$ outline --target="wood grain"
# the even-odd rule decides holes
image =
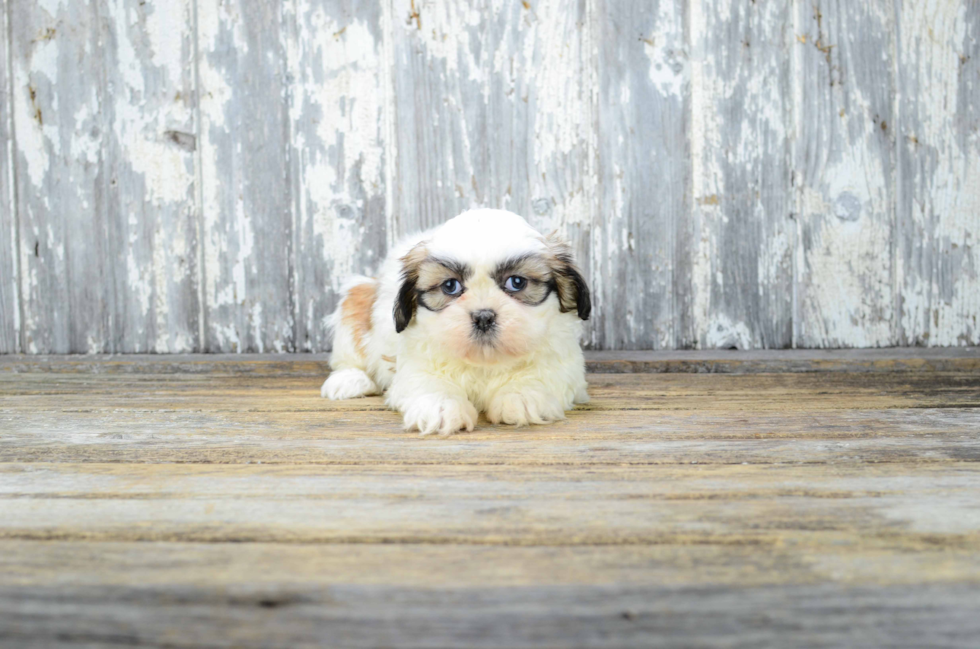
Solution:
[[[616,317],[599,316],[592,342],[598,349],[650,349],[691,347],[694,342],[690,316],[691,276],[688,182],[690,177],[688,46],[685,39],[685,5],[668,0],[660,2],[596,2],[595,16],[599,87],[597,116],[598,208],[593,227],[599,245],[593,255],[593,294],[599,314],[616,313]]]
[[[980,129],[980,16],[971,2],[932,3],[901,2],[898,6],[900,39],[897,50],[898,83],[898,177],[897,220],[900,231],[898,254],[898,284],[902,301],[900,317],[903,344],[953,345],[968,344],[980,334],[976,320],[980,307],[980,280],[976,271],[980,259],[975,242],[980,226],[980,141],[976,135]]]
[[[690,4],[691,23],[699,27],[692,34],[691,86],[692,220],[694,226],[692,254],[692,315],[698,348],[779,348],[792,346],[793,233],[790,217],[793,207],[789,142],[792,13],[787,3],[735,3],[700,0]]]
[[[907,348],[820,350],[702,350],[625,352],[589,351],[585,353],[587,371],[594,373],[684,373],[717,374],[845,372],[859,373],[872,372],[904,373],[913,372],[968,372],[980,370],[980,347],[950,347],[946,348]],[[146,355],[128,354],[121,356],[0,355],[0,371],[16,373],[42,372],[56,374],[88,373],[105,374],[195,374],[210,373],[218,375],[297,377],[325,377],[329,372],[329,354],[266,354]]]
[[[755,400],[757,409],[766,410],[788,407],[795,411],[815,408],[826,410],[870,407],[932,407],[955,400],[970,406],[980,385],[975,372],[922,372],[902,373],[818,373],[719,375],[687,372],[652,374],[590,374],[590,402],[575,410],[617,409],[628,403],[633,408],[656,409],[723,409],[745,400]],[[237,409],[261,411],[293,409],[302,406],[305,411],[347,411],[379,409],[381,397],[339,401],[308,399],[322,381],[321,373],[280,374],[274,371],[242,375],[231,373],[197,373],[193,375],[120,373],[94,376],[67,372],[52,376],[41,373],[0,375],[0,389],[14,408],[16,396],[28,403],[62,394],[65,399],[56,405],[61,408],[101,408],[98,402],[84,403],[92,395],[112,399],[107,405],[167,403],[197,407],[199,403],[238,402]],[[277,395],[277,400],[251,403],[247,400],[264,395]],[[755,399],[756,390],[766,393],[766,401]]]
[[[107,28],[103,49],[106,91],[101,111],[104,124],[106,237],[109,256],[105,261],[105,281],[111,288],[111,302],[104,306],[111,336],[105,351],[169,353],[202,350],[199,338],[198,265],[198,210],[195,177],[196,130],[194,116],[196,101],[194,77],[194,2],[183,0],[159,7],[137,0],[104,4],[99,16]]]
[[[200,409],[156,412],[147,404],[125,417],[115,418],[111,412],[86,412],[72,407],[60,414],[22,415],[14,411],[1,414],[9,431],[0,441],[0,462],[75,462],[248,464],[255,463],[345,465],[376,464],[439,464],[447,461],[475,465],[620,465],[781,463],[798,464],[936,463],[957,460],[975,462],[980,455],[980,445],[972,434],[978,424],[975,415],[925,411],[904,422],[908,410],[891,409],[879,415],[863,412],[852,414],[816,410],[781,418],[771,412],[753,416],[747,407],[730,416],[714,413],[634,411],[628,414],[584,413],[550,428],[548,438],[528,438],[528,433],[481,424],[477,433],[421,447],[413,434],[403,433],[398,415],[382,411],[316,412],[235,412],[226,404],[217,413],[201,413]],[[45,429],[61,437],[53,439],[31,431]],[[146,422],[134,430],[134,420]]]
[[[263,0],[201,0],[197,1],[201,184],[203,221],[205,332],[204,348],[210,351],[231,352],[294,351],[295,345],[292,169],[288,144],[290,140],[286,47],[283,29],[283,2]]]
[[[487,179],[488,122],[486,101],[466,101],[470,97],[482,96],[487,50],[481,46],[484,32],[479,13],[486,3],[478,2],[472,11],[468,5],[453,3],[429,3],[402,0],[392,3],[391,33],[392,75],[396,147],[393,217],[398,235],[422,230],[443,222],[467,208],[485,202],[489,189],[487,184],[477,184],[477,178]]]
[[[876,465],[874,469],[843,465],[830,473],[822,466],[659,466],[655,467],[557,466],[456,466],[450,459],[441,466],[411,467],[151,465],[0,464],[0,499],[6,516],[0,538],[45,540],[290,543],[403,543],[552,546],[731,544],[762,547],[795,542],[820,546],[862,543],[872,547],[914,550],[925,544],[955,549],[978,548],[980,524],[974,505],[980,489],[980,474],[972,462],[922,466],[910,476],[907,465]],[[943,500],[941,513],[932,509]],[[583,506],[593,513],[583,518]]]
[[[595,308],[584,338],[589,348],[606,350],[976,345],[980,293],[974,237],[980,225],[978,158],[980,24],[970,1],[850,3],[608,2],[604,0],[446,3],[412,0],[371,3],[358,0],[182,0],[164,5],[127,0],[95,0],[88,4],[4,0],[0,112],[3,170],[0,187],[0,353],[330,351],[326,320],[348,275],[374,273],[387,250],[402,235],[437,224],[474,205],[516,210],[542,231],[557,230],[570,241],[593,291]]]
[[[80,547],[75,541],[0,540],[0,570],[4,584],[26,594],[28,586],[41,590],[46,584],[72,582],[82,590],[100,588],[104,594],[136,584],[161,592],[181,583],[194,587],[202,604],[258,603],[264,597],[286,603],[289,590],[311,590],[341,583],[387,587],[473,590],[507,589],[516,595],[522,587],[552,588],[571,596],[574,587],[600,586],[610,598],[621,595],[623,590],[658,585],[672,590],[728,587],[748,594],[753,588],[804,583],[817,590],[819,582],[835,582],[844,588],[876,587],[947,586],[975,581],[978,570],[977,554],[969,549],[920,543],[897,553],[889,540],[848,546],[849,560],[833,549],[815,544],[779,543],[767,546],[711,543],[585,546],[517,546],[441,544],[397,544],[169,543],[93,542]]]
[[[50,6],[27,2],[12,2],[8,4],[12,81],[13,126],[16,145],[14,170],[22,310],[22,349],[28,353],[104,352],[112,350],[109,314],[113,297],[108,264],[112,254],[107,237],[106,204],[109,181],[106,169],[106,122],[100,110],[105,98],[105,72],[101,56],[100,3],[60,3]]]
[[[384,257],[388,241],[388,159],[386,122],[386,64],[381,3],[340,0],[314,0],[286,5],[285,29],[290,102],[290,159],[292,179],[294,232],[295,349],[306,351],[329,349],[330,344],[326,320],[336,307],[343,282],[353,274],[373,274]]]
[[[5,232],[18,232],[19,278],[24,304],[22,332],[24,349],[33,352],[166,352],[195,350],[197,345],[196,210],[194,203],[194,162],[192,13],[189,1],[158,10],[136,2],[96,2],[84,8],[57,5],[51,15],[44,6],[11,6],[11,33],[16,34],[13,86],[17,191],[17,225],[5,221]]]
[[[69,585],[7,589],[1,593],[4,639],[21,647],[107,645],[197,647],[331,646],[350,647],[551,647],[556,646],[631,647],[652,645],[670,647],[767,647],[862,646],[918,647],[929,645],[968,649],[978,630],[974,586],[967,584],[886,587],[821,584],[755,587],[676,587],[649,585],[613,588],[603,586],[502,588],[391,588],[339,583],[321,587],[301,585],[238,586],[210,589],[191,589],[171,586],[106,588]]]
[[[894,51],[896,30],[893,2],[862,3],[797,3],[793,52],[799,66],[796,83],[794,181],[798,193],[797,312],[795,344],[800,347],[873,347],[895,345],[897,336],[894,246],[895,168],[894,62],[881,53]]]
[[[15,151],[12,128],[12,97],[10,48],[8,18],[8,0],[3,0],[0,4],[0,88],[0,185],[0,346],[0,354],[20,353],[20,313],[17,260],[19,245],[13,182],[14,159]]]
[[[980,381],[976,370],[936,372],[896,349],[841,352],[784,352],[788,368],[824,354],[836,371],[704,374],[705,352],[691,352],[689,372],[590,374],[591,403],[553,425],[518,429],[480,424],[474,432],[437,440],[402,431],[398,414],[386,411],[379,397],[334,403],[318,397],[323,358],[218,356],[82,358],[6,357],[0,370],[0,645],[21,646],[455,646],[972,646],[980,600]],[[973,361],[976,350],[932,350],[932,362]],[[883,362],[910,364],[910,371],[883,372]],[[778,362],[746,351],[743,362]],[[610,364],[655,361],[638,359],[603,357]],[[864,357],[865,371],[846,371]]]

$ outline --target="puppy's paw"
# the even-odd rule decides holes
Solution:
[[[487,419],[493,423],[501,423],[519,426],[531,424],[543,424],[565,419],[563,405],[559,400],[532,391],[527,393],[507,392],[496,395],[489,405],[486,411]]]
[[[371,378],[362,370],[351,368],[332,372],[321,387],[321,397],[336,400],[350,399],[370,395],[379,394],[380,390]]]
[[[404,425],[406,430],[418,430],[421,436],[436,434],[443,435],[450,435],[464,429],[472,432],[478,417],[478,412],[468,400],[440,395],[425,395],[413,399],[404,411]]]

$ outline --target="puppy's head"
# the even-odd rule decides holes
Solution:
[[[411,327],[431,345],[473,363],[486,364],[527,354],[543,343],[558,318],[589,319],[591,303],[588,287],[574,263],[570,248],[556,236],[543,237],[517,215],[499,210],[473,210],[450,220],[402,258],[402,281],[394,307],[394,321],[398,334]]]

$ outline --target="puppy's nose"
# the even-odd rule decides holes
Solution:
[[[495,312],[488,309],[485,309],[473,312],[471,314],[474,327],[484,333],[488,331],[494,326],[495,320]]]

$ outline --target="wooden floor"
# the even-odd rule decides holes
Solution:
[[[558,425],[520,429],[480,425],[474,433],[432,439],[406,433],[378,397],[334,404],[317,396],[326,369],[323,357],[0,357],[0,646],[9,647],[85,646],[248,647],[568,647],[977,647],[980,636],[980,352],[965,349],[941,351],[595,354],[590,359],[592,402]]]

